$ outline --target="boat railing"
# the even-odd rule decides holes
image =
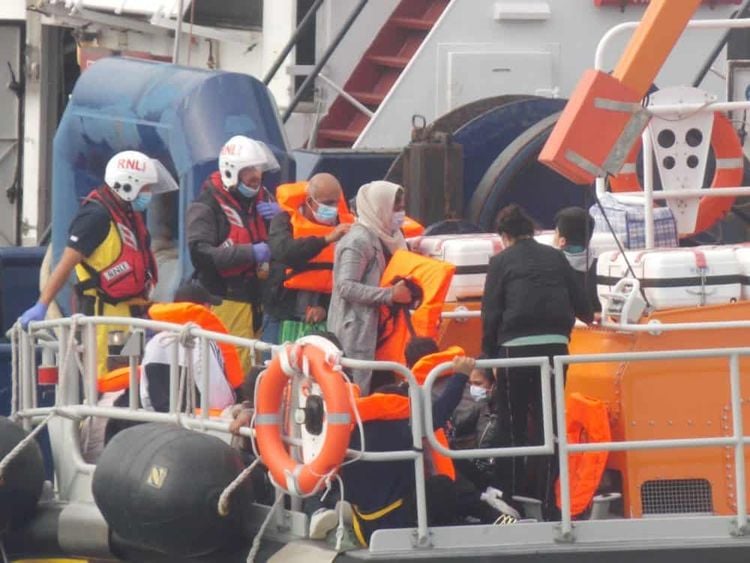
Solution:
[[[750,186],[729,187],[718,190],[685,189],[668,192],[654,190],[654,161],[651,138],[647,128],[642,135],[643,151],[643,201],[645,216],[645,233],[646,249],[654,248],[654,228],[653,205],[655,200],[692,199],[707,197],[734,197],[750,195]],[[701,103],[653,104],[647,105],[647,111],[654,116],[662,116],[678,113],[686,117],[703,112],[727,112],[744,111],[750,109],[750,100],[743,101],[720,101]],[[610,29],[601,39],[597,46],[594,59],[594,69],[601,71],[605,70],[605,54],[611,42],[623,34],[635,30],[641,22],[625,22]],[[750,29],[750,18],[737,18],[735,19],[720,19],[692,20],[688,23],[687,30]],[[606,178],[598,177],[595,184],[597,195],[603,195],[607,190]]]
[[[537,366],[541,380],[543,416],[543,444],[531,446],[450,450],[438,443],[432,431],[432,392],[435,381],[452,367],[450,363],[441,364],[431,371],[423,386],[419,385],[410,370],[398,363],[341,359],[342,367],[392,371],[403,377],[408,384],[411,403],[412,448],[404,451],[364,452],[349,450],[348,455],[369,462],[408,460],[414,463],[417,530],[382,530],[375,533],[369,550],[382,553],[417,548],[459,547],[477,542],[488,542],[494,547],[535,540],[552,543],[583,541],[593,536],[576,537],[597,521],[572,523],[569,487],[561,486],[561,522],[498,527],[488,536],[484,526],[432,528],[428,526],[423,440],[427,440],[436,451],[455,459],[547,455],[559,455],[560,483],[569,482],[568,455],[591,451],[623,451],[666,448],[730,447],[734,449],[736,500],[736,514],[731,520],[725,516],[707,516],[702,525],[713,525],[712,532],[729,536],[748,533],[744,447],[750,440],[744,433],[740,381],[740,359],[750,355],[749,348],[738,348],[556,356],[551,361],[546,357],[480,360],[478,367],[499,369],[523,366]],[[180,412],[177,390],[180,378],[177,345],[170,359],[170,409],[167,414],[139,409],[132,392],[128,408],[97,406],[96,325],[103,324],[170,332],[183,343],[193,338],[194,346],[207,352],[210,341],[225,342],[260,352],[272,349],[268,344],[203,330],[195,325],[183,325],[129,318],[75,316],[70,318],[32,323],[28,332],[15,329],[13,353],[13,415],[21,419],[27,428],[57,420],[71,423],[56,431],[76,435],[65,440],[63,451],[54,452],[58,482],[69,489],[60,491],[62,500],[70,499],[71,482],[77,479],[88,485],[96,466],[83,461],[77,436],[79,429],[77,422],[86,417],[105,417],[141,422],[172,422],[196,430],[228,434],[230,421],[209,417],[208,362],[194,376],[204,378],[200,414]],[[729,415],[733,428],[731,436],[568,444],[566,432],[559,432],[556,442],[553,430],[553,416],[558,428],[565,428],[566,414],[563,372],[568,365],[615,362],[667,361],[726,358],[731,395]],[[54,407],[37,407],[36,354],[40,341],[57,354],[60,371]],[[297,518],[292,524],[293,534],[304,535],[304,519]],[[49,330],[56,331],[59,347],[55,351],[48,335]],[[253,438],[253,429],[243,428],[240,434]],[[139,385],[132,362],[131,384]],[[299,439],[287,437],[289,443],[299,445]],[[530,537],[529,525],[537,530]],[[57,465],[61,463],[69,465],[67,470]],[[741,327],[750,328],[750,320]]]

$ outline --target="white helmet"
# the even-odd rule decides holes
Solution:
[[[156,184],[159,178],[158,172],[153,160],[141,152],[135,151],[123,151],[113,156],[106,165],[104,180],[106,184],[115,191],[120,198],[131,203],[138,195],[144,186]]]
[[[241,170],[248,167],[257,167],[263,172],[278,170],[279,164],[272,152],[264,143],[244,136],[239,135],[233,137],[222,147],[219,157],[219,169],[224,187],[227,189],[235,187],[238,183],[238,175]]]

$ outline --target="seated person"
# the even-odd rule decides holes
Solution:
[[[159,412],[169,412],[169,403],[170,361],[174,346],[179,346],[179,364],[181,370],[187,369],[188,351],[179,343],[176,334],[169,332],[160,332],[150,339],[146,345],[142,362],[142,373],[140,386],[140,399],[144,409]],[[224,368],[225,364],[220,347],[213,341],[209,341],[209,410],[220,411],[234,404],[235,397]],[[198,304],[207,308],[221,303],[221,299],[212,295],[198,283],[186,283],[179,287],[175,293],[174,302]],[[197,345],[192,351],[192,371],[195,382],[196,405],[200,406],[200,394],[203,390],[203,382],[201,364],[200,349]]]

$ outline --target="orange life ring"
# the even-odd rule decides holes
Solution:
[[[744,152],[740,141],[729,119],[719,112],[715,113],[711,139],[711,144],[716,160],[716,168],[710,188],[738,187],[742,184],[744,173]],[[704,197],[700,200],[695,230],[691,233],[682,236],[687,236],[704,231],[723,218],[733,205],[735,198]],[[618,193],[638,191],[643,189],[637,173],[636,162],[642,147],[640,139],[633,148],[619,174],[610,178],[610,187],[612,191]]]
[[[566,399],[566,431],[568,443],[573,444],[585,442],[590,443],[611,441],[611,432],[606,404],[601,400],[585,396],[580,393],[572,393]],[[571,501],[571,515],[575,516],[584,512],[591,502],[598,487],[608,459],[608,451],[593,451],[569,454],[570,497]],[[555,484],[556,502],[560,508],[560,483],[559,478]]]
[[[350,437],[352,416],[349,390],[344,377],[327,359],[325,351],[311,344],[286,345],[261,375],[257,384],[256,399],[255,434],[260,458],[267,467],[276,485],[293,495],[306,496],[318,491],[327,476],[336,471],[344,460]],[[325,437],[320,451],[313,460],[305,464],[299,463],[291,457],[282,438],[282,403],[285,390],[290,380],[290,371],[302,369],[304,365],[308,366],[310,374],[321,389],[325,405]],[[285,369],[283,363],[293,364],[292,369]]]

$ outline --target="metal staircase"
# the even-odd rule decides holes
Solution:
[[[339,95],[332,104],[326,116],[322,119],[317,132],[316,146],[324,148],[344,148],[351,147],[381,104],[426,37],[449,3],[449,0],[402,0],[381,29],[350,76],[343,89],[349,96],[365,107],[360,109],[343,95]]]

